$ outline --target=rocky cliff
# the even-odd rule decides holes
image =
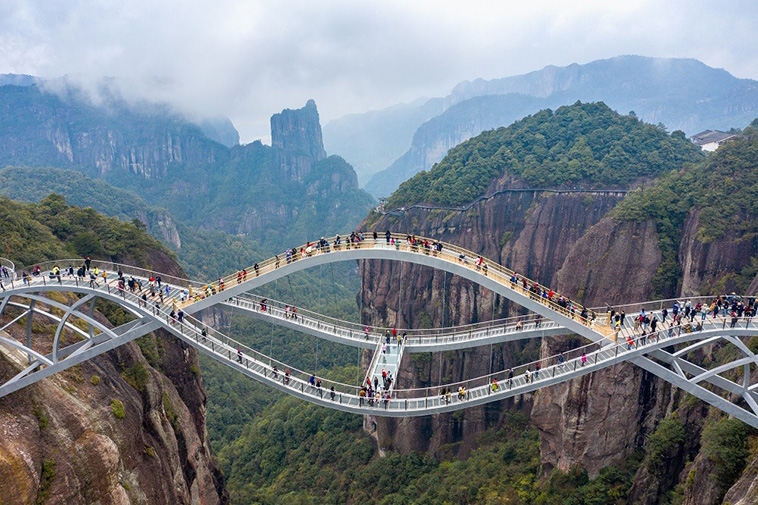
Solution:
[[[156,234],[180,249],[182,241],[176,224],[233,234],[254,235],[274,250],[306,239],[305,229],[313,236],[352,226],[361,219],[372,205],[372,197],[359,189],[353,169],[343,160],[326,158],[317,108],[313,99],[300,109],[287,109],[271,117],[272,147],[257,141],[240,147],[236,131],[228,120],[205,120],[200,122],[204,130],[163,106],[152,104],[126,104],[116,99],[103,106],[93,106],[73,88],[60,94],[46,93],[36,85],[20,86],[6,85],[0,87],[0,167],[7,165],[72,169],[130,191],[137,204],[119,203],[120,209],[105,208],[113,205],[94,205],[109,214],[141,219]],[[56,189],[77,202],[102,196],[102,184],[98,191],[82,187],[81,178],[74,175],[72,181],[56,181]],[[147,216],[136,208],[145,202],[167,209],[170,214]],[[32,192],[51,191],[40,184]],[[17,187],[6,190],[13,196]],[[212,140],[211,135],[225,144]]]
[[[501,194],[478,204],[465,212],[410,210],[398,218],[386,216],[368,226],[372,229],[407,230],[460,245],[532,278],[554,281],[575,243],[622,199],[622,194],[514,192]],[[362,268],[364,287],[364,317],[373,324],[385,323],[402,327],[449,326],[519,314],[519,307],[468,282],[431,269],[386,262],[365,262]],[[379,422],[379,442],[395,448],[432,450],[453,442],[469,447],[478,433],[501,422],[497,414],[503,406],[491,405],[452,415],[398,422],[390,420]],[[539,348],[530,342],[525,348],[520,344],[510,344],[434,355],[423,363],[421,358],[408,358],[411,366],[398,378],[404,387],[427,386],[438,383],[440,376],[448,383],[506,368],[525,358],[538,356]],[[434,440],[428,441],[422,433],[434,433]],[[525,405],[531,405],[534,399],[529,396]],[[370,319],[378,315],[382,321]]]
[[[182,345],[172,337],[158,334],[121,347],[105,356],[96,358],[57,376],[0,399],[0,431],[3,441],[0,447],[0,497],[4,504],[45,503],[49,504],[132,503],[220,504],[228,501],[221,473],[212,457],[205,429],[205,396],[199,373],[196,352]],[[5,380],[17,372],[17,365],[4,356],[0,360],[0,372]],[[159,361],[150,364],[139,347],[151,350]]]
[[[757,244],[753,204],[748,195],[730,193],[750,186],[756,165],[754,140],[701,163],[700,167],[665,180],[664,188],[635,192],[628,204],[620,194],[507,192],[479,202],[464,211],[409,208],[399,216],[373,214],[364,222],[365,228],[415,233],[458,244],[593,306],[652,299],[656,289],[654,279],[672,268],[683,272],[679,286],[669,296],[732,291],[755,293]],[[595,477],[604,466],[616,463],[643,448],[663,417],[675,412],[688,428],[687,444],[673,446],[668,473],[652,476],[643,465],[630,495],[630,503],[657,503],[678,484],[685,503],[718,503],[726,490],[707,484],[716,470],[712,458],[699,453],[698,440],[708,409],[667,384],[631,365],[621,365],[517,399],[540,431],[540,449],[543,468],[568,470],[579,464]],[[365,262],[362,266],[364,289],[364,316],[374,324],[416,327],[455,325],[517,314],[520,309],[468,282],[425,268],[385,262]],[[538,349],[532,342],[405,358],[405,368],[398,378],[402,387],[426,386],[474,377],[565,348],[570,342],[565,337],[544,339]],[[380,445],[400,450],[455,451],[465,455],[483,429],[502,424],[502,405],[492,405],[447,415],[404,421],[378,420],[376,436]],[[727,494],[733,502],[748,503],[755,492],[750,479],[755,466],[753,461]],[[489,190],[520,183],[505,172],[489,183]],[[703,227],[703,215],[732,217],[714,228]],[[742,182],[738,188],[719,190],[725,180],[724,170]],[[642,212],[634,201],[647,201]],[[614,209],[624,200],[623,213]],[[694,466],[686,466],[696,457]]]
[[[299,152],[317,161],[327,157],[323,145],[323,140],[318,111],[314,100],[310,99],[303,108],[295,110],[285,109],[280,113],[273,115],[270,120],[271,124],[272,147],[294,152]]]
[[[80,168],[92,175],[104,176],[118,170],[149,179],[161,179],[170,176],[169,168],[182,165],[198,167],[220,163],[228,158],[227,148],[207,138],[200,128],[159,106],[133,108],[119,102],[108,108],[91,106],[73,91],[63,96],[44,92],[36,86],[7,86],[0,87],[0,114],[4,117],[0,133],[0,165],[24,163],[33,166],[47,165]]]
[[[0,399],[0,502],[7,504],[45,503],[50,504],[149,504],[154,503],[201,504],[227,504],[228,498],[222,475],[211,454],[205,426],[206,400],[196,352],[165,333],[155,332]],[[3,255],[10,255],[17,263],[90,254],[90,247],[99,246],[99,253],[91,256],[142,266],[173,275],[184,275],[166,249],[135,225],[104,217],[88,209],[70,208],[60,196],[52,195],[38,204],[20,204],[0,198],[0,212],[6,225]],[[0,352],[0,377],[8,380],[26,366],[26,356],[4,345]],[[40,315],[32,319],[34,348],[47,353],[56,327]],[[111,303],[99,302],[93,316],[108,327],[122,324],[132,317]],[[7,307],[0,319],[4,335],[24,340],[25,324],[5,326],[19,314],[15,308]],[[52,292],[49,298],[72,304],[75,295]],[[101,241],[81,241],[86,234],[103,237]]]

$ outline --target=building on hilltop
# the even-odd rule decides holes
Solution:
[[[704,151],[712,152],[719,148],[722,145],[728,142],[734,141],[742,137],[738,134],[737,134],[711,130],[706,130],[697,134],[693,135],[690,139],[694,144],[698,146]]]

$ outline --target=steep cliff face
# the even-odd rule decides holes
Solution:
[[[317,108],[314,100],[310,99],[303,108],[296,110],[285,109],[280,114],[274,114],[271,118],[272,147],[294,152],[299,152],[317,161],[327,157],[323,145],[322,133]]]
[[[512,192],[501,194],[474,206],[466,212],[410,210],[401,217],[385,216],[369,224],[369,229],[408,231],[458,244],[533,278],[543,279],[549,284],[555,280],[577,241],[621,200],[622,194]],[[450,326],[518,314],[520,309],[507,301],[466,281],[432,269],[388,262],[363,262],[362,267],[364,320],[376,324],[396,325],[400,327]],[[500,415],[503,405],[490,405],[449,415],[399,421],[377,420],[379,446],[408,450],[436,450],[447,444],[456,444],[457,450],[469,451],[477,434],[502,422]],[[421,357],[407,357],[398,379],[402,387],[430,386],[442,382],[452,382],[501,370],[539,354],[538,344],[531,342],[525,344],[506,344]],[[562,419],[544,411],[539,415],[545,419],[544,440],[552,433],[562,433]],[[609,401],[623,401],[609,390],[582,415],[594,417],[595,409],[607,410]],[[519,400],[527,411],[540,398],[531,396]],[[571,452],[584,450],[578,440]],[[609,450],[608,457],[616,457]]]
[[[618,461],[619,455],[631,453],[644,442],[644,438],[671,406],[673,399],[670,385],[660,382],[633,365],[621,364],[579,379],[540,390],[535,399],[532,419],[540,430],[542,460],[545,465],[565,471],[579,463],[594,477],[605,466]],[[629,301],[651,299],[652,280],[662,259],[655,224],[651,221],[638,224],[620,223],[606,216],[568,247],[570,251],[566,256],[551,283],[559,291],[583,300],[586,305],[597,307]],[[542,356],[550,356],[565,349],[562,339],[544,339],[542,345]]]
[[[178,165],[195,167],[216,164],[228,158],[227,148],[207,138],[200,128],[159,107],[140,110],[119,104],[110,109],[93,107],[74,93],[63,96],[43,92],[36,86],[0,86],[0,110],[6,119],[0,129],[0,164],[6,165],[20,162],[34,166],[51,165],[65,167],[80,167],[92,175],[104,176],[117,169],[149,179],[161,179],[171,175],[169,169]]]
[[[0,399],[0,430],[3,440],[0,459],[0,499],[6,504],[26,504],[41,500],[48,504],[133,503],[219,504],[228,502],[221,474],[212,457],[205,430],[205,396],[198,371],[197,354],[169,336],[144,337],[140,342],[141,346],[154,348],[161,361],[155,368],[149,364],[137,344],[131,343],[62,374]],[[0,372],[5,379],[17,372],[19,366],[5,355],[0,360]],[[138,381],[134,384],[128,383],[124,376],[139,370]],[[116,416],[115,400],[123,405],[124,418]]]
[[[255,235],[275,250],[305,240],[305,229],[312,235],[325,234],[353,225],[362,218],[372,205],[372,197],[359,189],[354,171],[344,160],[326,157],[316,103],[311,99],[301,109],[287,109],[271,117],[272,146],[265,146],[259,141],[243,146],[237,145],[236,132],[228,121],[218,120],[201,122],[213,135],[232,147],[213,141],[203,130],[164,107],[156,105],[131,106],[118,102],[107,107],[92,106],[72,91],[63,96],[43,92],[36,86],[0,86],[0,114],[5,119],[0,126],[0,165],[28,166],[49,171],[48,166],[76,170],[132,192],[135,203],[119,201],[117,210],[110,202],[93,204],[86,201],[114,191],[100,184],[96,191],[75,174],[61,182],[59,174],[47,174],[56,177],[56,186],[73,201],[82,202],[121,217],[139,217],[153,232],[180,249],[181,238],[171,216],[181,224],[234,234]],[[145,216],[144,202],[167,209],[171,214]],[[38,185],[31,192],[50,191],[43,185]],[[18,190],[11,186],[7,191],[12,194]],[[18,179],[27,184],[22,174]]]
[[[318,112],[314,102],[310,100],[303,108],[292,110],[287,109],[271,118],[272,147],[256,142],[233,149],[231,153],[232,159],[227,175],[217,188],[210,206],[214,211],[203,216],[205,226],[235,234],[253,235],[277,249],[301,242],[313,236],[324,235],[352,226],[361,219],[372,204],[371,196],[359,189],[354,169],[338,155],[326,156],[323,145]]]
[[[740,280],[740,275],[746,267],[751,267],[751,258],[758,257],[758,237],[743,234],[733,230],[726,231],[724,235],[715,239],[703,240],[698,231],[703,212],[695,210],[687,216],[679,249],[679,260],[682,270],[682,295],[689,296],[719,292],[744,292],[746,280],[749,284],[751,279]],[[709,219],[719,219],[719,217],[712,217]]]
[[[315,103],[311,98],[303,108],[295,110],[286,109],[271,117],[272,146],[274,150],[274,162],[275,168],[285,179],[301,182],[310,174],[315,164],[327,156],[323,146],[322,134],[318,112]]]
[[[205,398],[197,370],[197,355],[181,347],[172,337],[160,336],[143,338],[142,345],[151,345],[162,352],[161,365],[155,369],[148,363],[137,345],[133,343],[66,373],[0,400],[2,412],[3,455],[0,473],[4,474],[0,488],[3,503],[31,503],[44,494],[47,503],[224,503],[226,499],[221,475],[212,458],[205,432]],[[145,375],[136,388],[123,378],[125,370],[142,370]],[[125,418],[121,419],[115,415],[111,405],[115,399],[124,405]],[[14,366],[4,357],[1,371],[5,377],[13,373]]]
[[[645,191],[635,192],[626,197],[584,194],[537,195],[531,192],[508,192],[480,201],[465,211],[409,209],[399,216],[373,214],[364,222],[365,228],[415,233],[455,243],[553,287],[588,306],[599,307],[655,297],[655,277],[683,272],[681,284],[669,297],[738,290],[751,296],[758,287],[755,266],[756,251],[754,201],[741,191],[750,186],[755,173],[755,138],[749,142],[722,151],[695,167],[668,176]],[[684,439],[666,447],[664,468],[646,463],[640,467],[629,495],[629,503],[660,503],[676,486],[683,503],[749,503],[754,496],[755,457],[748,457],[746,470],[714,484],[723,466],[702,450],[700,434],[709,417],[709,407],[630,364],[620,364],[588,376],[538,391],[520,400],[540,432],[541,461],[545,469],[569,470],[579,464],[594,478],[605,466],[617,463],[644,448],[664,417],[675,413],[686,434]],[[365,317],[401,327],[448,326],[516,314],[520,309],[464,281],[417,267],[368,262],[363,267]],[[572,343],[567,337],[543,339],[538,349],[533,344],[501,346],[408,359],[399,377],[400,386],[432,385],[465,379],[508,367],[512,363],[555,354]],[[465,455],[477,431],[501,423],[498,407],[475,408],[450,416],[438,416],[412,421],[377,421],[376,436],[380,445],[402,450],[455,451]],[[504,175],[491,181],[486,192],[522,185],[517,178]],[[742,183],[724,190],[722,172]],[[715,226],[704,226],[705,218],[714,220]],[[693,180],[701,183],[694,194]]]

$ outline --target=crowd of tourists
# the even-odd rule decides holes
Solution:
[[[678,300],[673,302],[670,307],[664,307],[657,311],[647,311],[643,308],[630,321],[623,309],[618,311],[608,306],[608,324],[617,333],[624,329],[631,330],[631,335],[638,335],[643,338],[662,329],[676,329],[687,332],[696,331],[701,331],[708,317],[715,318],[722,317],[731,327],[735,327],[741,319],[751,320],[758,310],[758,299],[750,297],[745,300],[740,296],[734,293],[715,297],[708,302],[687,300]]]

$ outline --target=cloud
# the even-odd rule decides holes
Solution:
[[[505,2],[399,1],[221,1],[211,2],[136,0],[122,3],[78,0],[36,1],[0,4],[0,72],[28,73],[48,77],[66,75],[86,89],[95,90],[104,77],[113,77],[126,97],[168,101],[189,112],[206,115],[222,114],[231,117],[245,141],[268,135],[268,117],[285,107],[301,107],[309,97],[316,99],[324,122],[347,113],[382,107],[421,96],[444,96],[458,81],[480,77],[493,78],[535,70],[549,64],[563,65],[623,54],[695,57],[710,65],[725,68],[739,77],[758,78],[758,54],[754,49],[754,20],[758,18],[758,3],[749,0],[717,3],[700,0],[665,2],[643,0],[566,2],[562,1]]]

